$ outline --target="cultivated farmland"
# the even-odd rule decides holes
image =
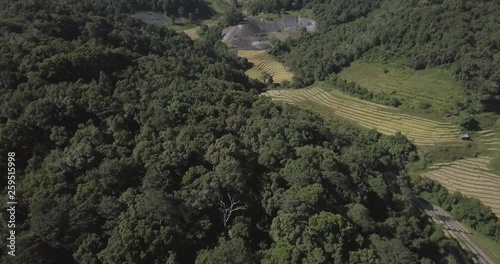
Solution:
[[[433,112],[440,113],[452,107],[454,103],[462,101],[465,95],[462,89],[449,70],[436,68],[417,71],[389,64],[371,63],[356,61],[347,68],[343,69],[339,76],[340,78],[354,82],[374,93],[381,92],[391,94],[396,98],[403,102],[402,108],[422,111],[432,110]]]
[[[496,136],[494,131],[491,129],[487,129],[489,130],[483,130],[479,132],[477,132],[481,135],[483,144],[484,144],[486,149],[490,151],[500,151],[500,142]]]
[[[290,82],[293,76],[291,72],[287,71],[283,65],[275,60],[264,51],[260,50],[259,51],[253,50],[238,50],[238,56],[242,57],[246,57],[254,66],[260,70],[269,74],[273,77],[273,82],[280,83],[286,80]],[[258,71],[250,71],[249,77],[257,79],[262,76],[255,76],[258,75]]]
[[[351,120],[363,127],[372,129],[376,129],[381,133],[388,135],[393,135],[399,131],[412,141],[417,145],[434,145],[438,143],[450,143],[461,144],[457,138],[459,131],[453,124],[412,116],[401,112],[395,108],[373,103],[347,96],[339,92],[327,92],[317,86],[311,88],[292,90],[272,90],[263,94],[269,96],[275,101],[296,104],[306,104],[311,103],[326,107],[338,116]]]
[[[451,192],[458,191],[467,196],[478,198],[484,204],[490,207],[495,214],[500,215],[500,175],[492,174],[488,167],[491,158],[486,156],[482,156],[477,158],[470,158],[456,161],[449,163],[442,163],[434,164],[429,168],[433,170],[424,173],[421,175],[437,181],[444,186]]]

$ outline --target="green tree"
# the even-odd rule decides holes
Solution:
[[[407,248],[403,244],[399,239],[392,239],[382,238],[377,235],[371,235],[370,239],[374,247],[375,251],[379,257],[382,263],[388,263],[405,264],[416,263],[417,260],[414,253],[413,253]]]
[[[235,238],[237,239],[221,240],[219,244],[215,248],[208,250],[202,250],[198,255],[196,262],[198,264],[206,264],[229,263],[240,263],[244,264],[251,263],[255,263],[252,255],[242,239]]]

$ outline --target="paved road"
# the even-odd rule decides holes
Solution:
[[[495,262],[484,253],[470,238],[470,232],[465,228],[456,220],[444,210],[441,208],[431,204],[423,201],[415,197],[410,198],[418,208],[422,210],[431,217],[433,221],[439,224],[442,224],[444,228],[444,232],[447,236],[452,238],[456,240],[465,251],[470,255],[474,263],[495,264]]]

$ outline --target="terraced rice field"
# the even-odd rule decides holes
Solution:
[[[356,61],[351,64],[351,66],[343,70],[339,75],[342,79],[354,82],[365,88],[373,92],[383,92],[392,94],[396,97],[407,102],[412,109],[419,109],[421,104],[429,104],[434,111],[438,112],[442,112],[454,102],[459,101],[465,96],[458,82],[454,80],[451,72],[445,69],[429,69],[418,71],[411,69],[376,63],[371,63]]]
[[[249,77],[253,79],[257,79],[263,81],[262,77],[264,72],[258,68],[256,67],[252,67],[252,68],[246,71],[245,74]]]
[[[267,51],[260,50],[262,51],[248,50],[238,50],[238,56],[247,58],[258,69],[271,75],[275,83],[280,83],[284,81],[291,81],[293,74],[285,69],[285,67],[280,63],[276,61],[265,52]],[[255,78],[256,73],[249,72],[254,75],[248,77]],[[261,77],[259,75],[257,79]]]
[[[500,142],[492,129],[487,129],[489,130],[484,130],[477,132],[481,135],[482,141],[485,146],[487,150],[492,151],[500,151]]]
[[[488,167],[491,158],[486,156],[480,156],[482,157],[464,159],[449,163],[442,163],[434,164],[429,168],[433,170],[424,173],[421,175],[437,181],[447,188],[450,192],[458,191],[467,196],[478,198],[482,203],[490,207],[495,214],[500,216],[500,175],[492,174]]]
[[[461,144],[457,138],[459,131],[454,124],[417,117],[402,113],[398,109],[361,100],[336,92],[328,92],[318,87],[293,90],[272,90],[263,94],[266,96],[270,96],[273,100],[293,104],[298,104],[311,102],[331,109],[335,114],[353,121],[365,128],[376,129],[381,133],[388,135],[392,135],[399,131],[412,141],[417,145],[434,145],[438,143],[450,143]]]

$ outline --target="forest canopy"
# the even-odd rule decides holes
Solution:
[[[220,31],[208,29],[197,42],[164,27],[143,24],[125,14],[121,3],[140,3],[128,1],[111,2],[102,10],[105,1],[51,2],[22,0],[7,5],[0,18],[0,145],[3,150],[15,152],[17,192],[16,257],[7,256],[5,241],[0,242],[3,263],[110,263],[431,263],[445,263],[456,243],[445,238],[440,230],[413,208],[405,194],[410,186],[405,164],[418,159],[415,146],[400,134],[388,137],[371,130],[361,130],[341,121],[330,124],[317,115],[293,106],[274,104],[270,99],[257,96],[266,86],[245,76],[246,63],[219,40]],[[1,155],[0,167],[6,167],[7,155]],[[6,233],[5,220],[0,226],[1,234]],[[164,1],[170,3],[197,3],[189,1]]]

